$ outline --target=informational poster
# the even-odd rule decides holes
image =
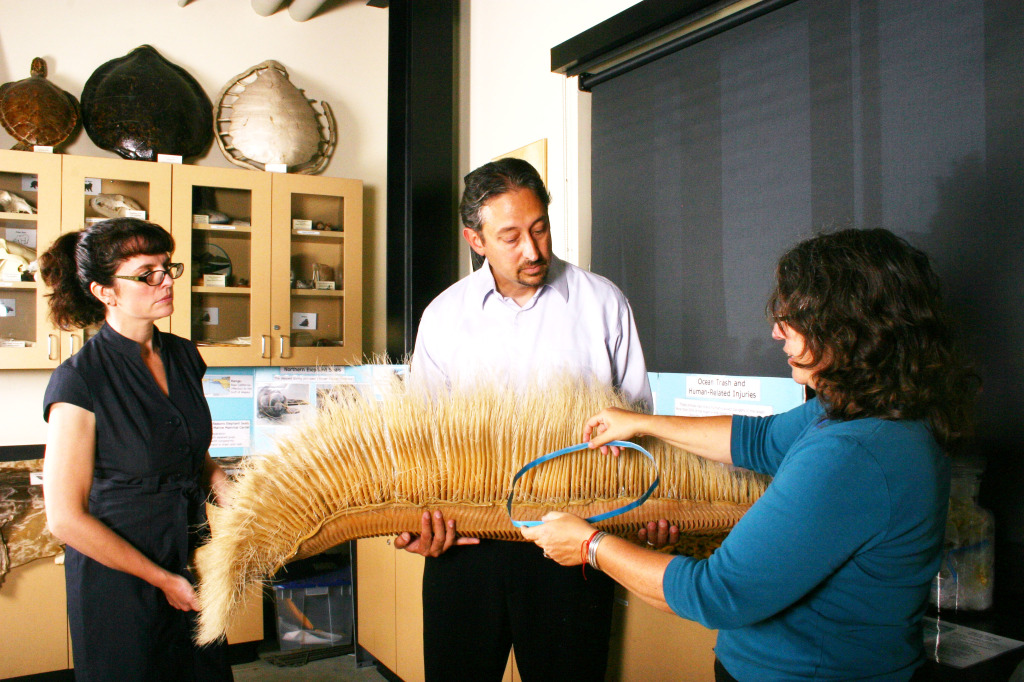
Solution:
[[[314,417],[325,400],[348,394],[374,399],[381,397],[403,377],[407,369],[405,365],[366,365],[337,367],[255,368],[209,368],[203,379],[203,387],[213,420],[213,438],[210,451],[213,457],[234,457],[273,453],[276,439],[298,427],[307,419]]]
[[[210,454],[215,457],[232,457],[274,453],[277,440],[316,415],[324,400],[349,394],[371,400],[381,398],[402,381],[408,369],[407,365],[363,365],[331,367],[307,367],[209,368],[203,379],[203,386],[214,421],[214,437]],[[700,416],[729,414],[766,415],[781,413],[804,402],[804,388],[789,378],[748,377],[696,374],[649,373],[649,377],[654,395],[656,414]]]
[[[254,383],[253,368],[208,368],[202,382],[203,390],[210,408],[213,421],[213,436],[210,451],[212,457],[236,457],[251,454]]]

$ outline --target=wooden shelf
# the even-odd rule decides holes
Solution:
[[[21,281],[4,281],[0,280],[0,289],[29,289],[33,290],[38,288],[38,283],[33,281],[29,282]]]
[[[224,224],[193,223],[192,229],[198,231],[205,231],[227,233],[251,233],[251,226],[236,226]]]
[[[343,239],[345,235],[344,231],[337,231],[315,230],[309,229],[311,230],[292,230],[292,235],[298,237],[304,237],[330,239]]]
[[[38,214],[10,213],[12,212],[0,212],[0,220],[7,220],[31,222],[35,223],[38,219]]]
[[[190,292],[198,294],[217,294],[226,295],[247,296],[251,294],[251,287],[229,287],[207,286],[192,286]]]
[[[292,296],[315,297],[336,297],[334,298],[344,297],[344,290],[328,290],[306,289],[291,289]]]

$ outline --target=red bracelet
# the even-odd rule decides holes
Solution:
[[[600,531],[595,530],[590,537],[581,544],[581,566],[584,578],[586,579],[585,569],[588,563],[587,558],[590,542],[597,536]]]

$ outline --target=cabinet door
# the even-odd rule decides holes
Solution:
[[[45,295],[47,291],[41,281],[27,280],[19,271],[19,264],[32,261],[59,236],[61,196],[61,157],[49,154],[15,151],[0,151],[0,190],[25,200],[36,212],[31,214],[14,212],[15,206],[9,205],[0,215],[0,237],[8,244],[7,251],[21,255],[0,266],[0,369],[55,368],[60,360],[59,334],[49,324]]]
[[[357,629],[358,643],[386,667],[393,671],[397,670],[398,656],[396,638],[396,609],[398,602],[396,589],[396,550],[390,543],[391,538],[376,537],[357,540],[356,569]],[[420,590],[411,594],[403,593],[401,604],[420,602]]]
[[[263,172],[179,165],[173,168],[172,222],[178,257],[186,266],[177,289],[171,328],[174,333],[194,341],[209,366],[262,366],[270,363],[271,219],[271,175]]]
[[[273,282],[271,309],[273,344],[271,364],[285,366],[300,365],[317,366],[361,363],[362,356],[362,181],[297,175],[273,174],[273,235],[271,275]]]
[[[718,631],[708,629],[697,623],[657,609],[620,587],[616,587],[616,600],[614,605],[608,671],[605,679],[611,682],[637,680],[685,682],[714,682],[714,649]]]
[[[62,171],[62,186],[61,233],[82,229],[85,225],[108,218],[95,207],[98,202],[106,200],[115,201],[119,196],[141,207],[138,211],[127,215],[148,220],[171,231],[171,164],[96,157],[64,156]],[[95,328],[71,333],[61,333],[62,357],[66,358],[81,348],[81,344],[91,336]],[[170,320],[157,321],[157,326],[164,331],[170,331]]]
[[[3,636],[0,640],[0,678],[37,674],[69,668],[69,644],[64,567],[55,564],[52,558],[37,560],[15,568],[6,575],[0,594],[0,621],[3,625]]]

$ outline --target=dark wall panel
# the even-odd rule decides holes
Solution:
[[[978,453],[989,461],[984,494],[997,511],[1002,539],[1024,545],[1024,512],[1019,491],[1024,485],[1024,421],[1019,395],[1024,382],[1024,65],[1024,3],[1015,0],[800,0],[593,87],[593,269],[619,283],[632,301],[651,370],[787,376],[788,368],[763,313],[775,262],[789,246],[821,229],[886,226],[929,253],[946,285],[949,302],[964,325],[984,383]]]

